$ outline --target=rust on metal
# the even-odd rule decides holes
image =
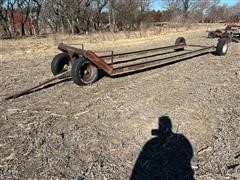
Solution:
[[[86,52],[84,49],[81,49],[71,46],[61,43],[60,45],[59,43],[58,49],[69,54],[71,57],[75,55],[83,55],[83,57]]]
[[[180,45],[175,45],[162,47],[147,49],[135,51],[120,53],[114,54],[113,56],[115,57],[118,56],[128,55],[132,54],[143,53],[151,51],[157,51],[166,50],[170,50],[183,48],[187,45],[185,44],[178,44]],[[100,56],[100,58],[108,58],[112,56],[112,55],[103,55],[105,56]]]
[[[112,67],[114,62],[113,61],[114,56],[114,52],[112,50],[111,53],[111,65]]]
[[[58,49],[69,54],[72,63],[79,57],[84,57],[88,60],[98,68],[103,70],[111,76],[117,75],[140,70],[153,67],[159,66],[164,64],[171,63],[189,58],[206,53],[212,52],[216,49],[214,46],[210,46],[206,47],[207,46],[193,45],[187,45],[184,43],[176,45],[154,48],[141,50],[121,53],[114,54],[112,50],[110,55],[99,56],[90,50],[84,50],[83,44],[81,49],[61,43],[58,47]],[[57,75],[50,79],[45,80],[37,85],[30,88],[6,97],[5,100],[7,100],[21,96],[33,91],[40,87],[60,78],[66,77],[67,73],[69,77],[69,70]],[[114,57],[123,57],[131,54],[146,54],[144,55],[138,56],[134,58],[122,60],[120,61],[114,62]],[[188,46],[191,47],[198,47],[198,49],[189,51],[183,51],[184,53],[179,54],[177,50]],[[169,55],[176,52],[178,54],[166,57],[161,56],[166,54]],[[105,62],[104,58],[110,58],[111,62],[109,63]],[[169,50],[174,50],[170,52],[158,52],[161,51],[166,51]],[[152,53],[149,55],[150,51]]]
[[[189,52],[178,55],[173,56],[164,58],[162,58],[150,61],[140,63],[131,65],[128,65],[113,69],[113,75],[114,75],[131,72],[133,71],[140,70],[156,66],[162,65],[168,63],[169,63],[180,60],[187,58],[193,57],[200,54],[211,52],[214,50],[214,46],[209,46],[211,47],[206,47],[201,49]]]
[[[112,54],[108,55],[99,56],[92,51],[88,50],[81,49],[64,44],[60,44],[58,48],[64,52],[66,52],[73,56],[82,56],[86,58],[94,64],[99,68],[103,70],[108,74],[112,76],[117,75],[122,73],[126,73],[130,72],[144,69],[168,63],[186,58],[188,58],[205,53],[214,51],[214,46],[206,47],[207,46],[195,45],[187,45],[184,43],[185,44],[181,44],[169,46],[154,48],[141,50],[114,54],[112,50],[111,53]],[[193,47],[197,47],[201,49],[195,50],[194,50],[180,54],[168,57],[162,58],[163,57],[159,58],[157,57],[164,54],[169,54],[174,52],[176,51],[168,52],[164,52],[160,53],[159,51],[170,50],[175,50],[177,49],[187,47],[185,46]],[[130,59],[121,61],[113,62],[114,57],[122,57],[126,55],[134,54],[138,54],[150,52],[155,52],[156,50],[156,53],[151,55],[139,56],[135,58]],[[103,59],[110,58],[110,64],[106,63]],[[137,62],[137,60],[141,60],[142,59],[148,59],[148,61],[142,62]],[[121,67],[114,68],[113,65],[116,64],[123,64],[119,66]],[[133,62],[133,63],[129,65],[122,65],[127,62]]]
[[[110,66],[104,61],[93,52],[89,50],[84,54],[84,58],[85,57],[98,67],[100,68],[106,72],[110,75],[112,74],[113,68]]]
[[[176,53],[173,51],[171,52],[167,52],[154,54],[146,56],[142,56],[138,57],[125,60],[119,61],[113,63],[115,66],[115,64],[119,64],[126,63],[139,60],[149,58],[158,56],[167,54]]]
[[[113,69],[99,57],[93,52],[88,50],[81,49],[71,46],[61,43],[60,45],[59,43],[58,49],[69,54],[72,57],[78,56],[82,56],[86,58],[98,67],[102,69],[109,74],[111,74]],[[75,60],[74,58],[73,62]]]

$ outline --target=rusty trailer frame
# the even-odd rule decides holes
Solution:
[[[184,37],[180,37],[176,39],[176,40],[174,45],[145,49],[126,52],[119,53],[115,53],[110,50],[108,54],[100,55],[96,52],[89,50],[85,50],[83,44],[81,48],[77,48],[63,43],[59,44],[58,49],[62,51],[62,53],[55,56],[52,62],[52,71],[55,76],[62,71],[63,66],[58,66],[58,64],[72,64],[71,76],[74,82],[78,85],[86,85],[90,84],[94,82],[98,79],[99,69],[103,71],[110,76],[113,76],[135,72],[137,72],[141,70],[148,69],[168,64],[191,58],[208,53],[216,52],[214,54],[222,56],[226,54],[228,49],[228,39],[223,38],[219,40],[216,47],[214,46],[188,45]],[[131,58],[129,57],[134,56]]]
[[[192,45],[188,45],[185,43],[175,45],[156,48],[147,49],[143,50],[127,52],[114,54],[111,50],[111,54],[107,55],[99,56],[97,54],[90,50],[86,50],[67,45],[68,44],[61,44],[63,43],[59,44],[58,49],[65,53],[69,54],[71,64],[75,64],[74,63],[78,58],[79,57],[84,57],[96,66],[101,69],[109,75],[112,76],[131,72],[145,69],[176,61],[192,57],[203,54],[208,53],[214,52],[215,48],[215,46],[208,46]],[[114,63],[114,58],[122,56],[125,56],[134,54],[151,52],[155,51],[158,53],[147,56],[143,56],[135,58],[128,60],[127,61],[128,62],[136,61],[147,58],[151,58],[161,56],[160,50],[161,51],[167,50],[171,50],[175,51],[178,50],[182,50],[186,47],[195,47],[199,48],[199,49],[182,53],[168,57],[160,58],[156,58],[152,60],[144,62],[138,62],[133,64],[127,65],[123,65],[119,67],[115,68],[113,66],[115,62]],[[106,58],[110,58],[112,62],[108,63],[105,60]],[[126,61],[125,61],[123,62],[116,62],[119,63],[126,63]]]
[[[71,76],[74,82],[79,85],[86,85],[90,84],[94,82],[98,79],[99,69],[103,70],[106,73],[111,76],[114,76],[131,72],[135,72],[141,70],[149,68],[156,67],[167,64],[176,62],[187,59],[204,54],[209,53],[215,52],[216,55],[224,56],[227,52],[228,48],[228,40],[223,38],[219,40],[217,46],[187,45],[185,40],[183,37],[179,37],[176,41],[174,45],[167,46],[126,52],[120,53],[115,53],[111,50],[109,54],[101,55],[97,55],[97,53],[90,50],[85,50],[83,44],[81,48],[77,48],[63,43],[59,44],[58,49],[63,52],[54,57],[51,66],[52,72],[55,76],[52,78],[39,83],[38,85],[32,87],[8,96],[3,99],[8,100],[14,98],[33,92],[38,88],[42,87],[47,84],[53,81]],[[72,65],[71,73],[65,70],[65,65],[71,65]],[[122,57],[128,57],[132,55],[135,55],[135,57],[130,59],[118,60]],[[186,49],[187,47],[198,48],[195,50],[190,50]],[[174,55],[170,54],[173,53]]]

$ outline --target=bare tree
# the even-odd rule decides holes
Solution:
[[[31,0],[17,0],[17,5],[21,13],[21,35],[24,36],[26,34],[25,29],[25,25],[28,20],[29,20],[30,6]],[[29,33],[32,34],[32,32]]]
[[[99,30],[101,21],[103,17],[102,18],[102,13],[103,9],[107,6],[108,0],[95,0],[95,6],[94,11],[95,11],[94,15],[95,13],[94,18],[94,27],[96,31]]]
[[[116,11],[115,13],[116,9],[115,10],[116,6],[116,0],[110,0],[108,1],[109,15],[109,22],[110,30],[111,32],[115,32],[116,30]]]
[[[39,19],[41,11],[43,1],[41,0],[32,0],[33,4],[32,2],[31,12],[32,14],[32,19],[36,20],[34,22],[33,20],[33,25],[35,34],[39,35],[40,30],[39,27],[40,20]]]
[[[44,26],[44,32],[49,27],[52,33],[65,33],[78,34],[103,30],[109,30],[113,32],[120,31],[136,30],[140,28],[142,23],[162,21],[171,21],[181,23],[193,21],[194,22],[204,22],[207,17],[212,23],[221,20],[231,21],[238,18],[240,15],[240,2],[233,7],[225,6],[227,5],[219,6],[219,0],[137,0],[0,0],[0,23],[7,36],[14,36],[19,29],[19,21],[20,23],[20,34],[25,36],[27,29],[31,32],[32,28],[34,33],[38,35]],[[149,6],[153,2],[161,2],[165,5],[166,10],[160,12],[150,11]]]
[[[215,2],[215,3],[212,4],[216,4],[216,0],[193,0],[161,0],[165,6],[167,10],[172,17],[169,19],[176,17],[181,18],[181,22],[182,22],[188,21],[189,18],[194,19],[192,18],[193,16],[195,20],[203,22],[204,18],[204,13],[206,9],[210,6],[211,6],[211,2]]]
[[[181,7],[184,18],[188,18],[188,15],[189,13],[196,4],[198,4],[199,1],[191,0],[181,0]]]
[[[191,10],[191,13],[194,19],[198,22],[199,22],[203,23],[205,18],[205,14],[204,12],[208,9],[211,4],[211,0],[198,0],[193,6]]]
[[[212,2],[211,0],[211,4],[210,6],[207,10],[207,17],[210,22],[216,22],[220,20],[222,15],[221,16],[222,12],[219,11],[221,11],[221,7],[219,6],[220,0],[213,0]]]
[[[7,36],[12,37],[14,32],[15,32],[15,27],[13,22],[14,16],[13,18],[14,14],[14,9],[16,4],[16,0],[4,0],[6,1],[1,0],[0,15],[0,20],[3,27]]]
[[[4,32],[5,30],[6,35],[7,35],[11,37],[12,35],[11,31],[9,27],[9,22],[7,16],[8,18],[8,10],[4,8],[3,3],[4,3],[3,0],[1,0],[0,3],[0,17],[1,27],[2,25]]]

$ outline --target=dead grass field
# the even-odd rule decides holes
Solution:
[[[129,179],[137,158],[144,144],[152,138],[150,130],[158,128],[158,117],[169,116],[173,125],[173,132],[183,134],[188,140],[193,148],[192,167],[195,179],[236,179],[240,178],[240,78],[240,45],[232,42],[227,55],[223,57],[208,54],[167,66],[136,74],[117,78],[104,77],[90,86],[81,87],[77,86],[71,81],[66,81],[55,84],[25,96],[13,100],[0,102],[0,179],[7,179]],[[176,38],[183,35],[189,44],[209,45],[216,44],[217,40],[207,38],[206,27],[200,26],[196,28],[173,30],[169,33],[158,34],[150,31],[141,37],[136,33],[111,35],[107,33],[84,36],[68,36],[58,35],[45,38],[31,38],[12,40],[1,40],[1,64],[0,99],[14,92],[37,84],[43,80],[52,76],[50,70],[50,64],[53,57],[58,53],[57,44],[61,42],[72,44],[84,43],[86,49],[122,51],[174,44]]]

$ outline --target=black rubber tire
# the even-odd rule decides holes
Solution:
[[[227,54],[228,48],[228,39],[224,38],[220,38],[222,39],[219,39],[216,49],[215,54],[221,56],[223,56]]]
[[[175,45],[184,44],[186,44],[186,41],[184,37],[178,37],[175,42]],[[175,49],[175,51],[181,51],[185,49],[183,48],[177,48],[179,49]]]
[[[69,65],[69,61],[70,59],[69,55],[66,53],[59,53],[61,54],[57,54],[53,59],[51,65],[51,70],[54,76],[55,75],[56,75],[62,72],[64,68],[65,65]]]
[[[215,32],[209,32],[208,37],[214,39],[216,36]]]
[[[91,84],[98,80],[99,72],[98,73],[98,68],[93,64],[85,58],[83,57],[79,57],[81,58],[76,59],[72,66],[71,74],[73,79],[74,83],[80,86],[87,85]],[[88,77],[89,76],[91,77]]]
[[[229,43],[232,41],[232,37],[230,33],[226,32],[224,32],[221,37],[222,40],[224,38],[228,40],[228,44]]]

